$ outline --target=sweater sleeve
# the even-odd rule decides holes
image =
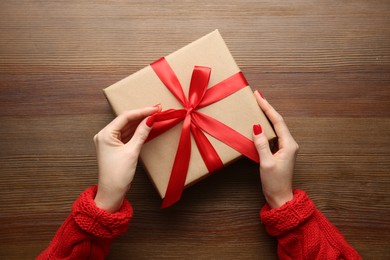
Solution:
[[[260,211],[260,217],[268,233],[272,236],[278,237],[278,254],[280,259],[362,259],[354,248],[348,244],[343,236],[319,211],[304,191],[300,190],[294,190],[294,199],[286,203],[281,207],[276,209],[271,209],[267,203]]]
[[[103,259],[108,253],[113,239],[117,236],[126,232],[128,227],[128,224],[133,214],[133,210],[129,202],[125,200],[119,211],[114,213],[110,213],[97,207],[94,200],[97,190],[97,186],[93,186],[84,191],[75,202],[72,207],[72,212],[58,230],[48,248],[43,251],[36,259]]]

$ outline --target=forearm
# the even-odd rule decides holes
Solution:
[[[128,225],[133,213],[132,208],[128,201],[125,201],[119,211],[115,213],[110,213],[97,207],[94,202],[94,198],[96,194],[96,186],[90,188],[83,192],[73,205],[71,215],[65,220],[64,224],[60,227],[48,248],[39,255],[36,259],[103,259],[108,253],[113,239],[117,236],[126,232]]]
[[[357,252],[348,244],[342,235],[316,208],[314,204],[304,192],[299,190],[294,190],[294,199],[281,207],[276,209],[270,209],[269,205],[265,205],[260,213],[261,218],[269,234],[278,238],[278,254],[281,259],[337,259],[340,257],[344,259],[361,259]]]

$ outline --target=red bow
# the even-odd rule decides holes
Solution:
[[[173,70],[164,58],[161,58],[150,65],[163,83],[183,106],[183,109],[169,109],[161,112],[154,115],[154,124],[148,140],[152,139],[170,129],[183,120],[182,130],[178,147],[165,196],[163,201],[162,208],[169,207],[180,199],[184,187],[189,165],[191,150],[191,132],[203,160],[209,172],[215,171],[223,166],[221,159],[203,132],[204,131],[224,143],[246,156],[254,161],[259,162],[258,154],[252,141],[228,126],[209,116],[197,111],[197,109],[207,106],[222,99],[249,85],[241,72],[237,73],[232,76],[207,89],[210,77],[211,69],[207,67],[195,66],[192,75],[189,92],[189,99],[186,98],[181,85]]]

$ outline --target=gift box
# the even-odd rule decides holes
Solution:
[[[160,196],[164,198],[163,207],[169,206],[179,200],[183,189],[206,177],[212,172],[234,161],[244,155],[255,161],[259,159],[252,140],[252,128],[254,124],[260,123],[268,139],[272,140],[275,136],[273,129],[266,117],[258,106],[252,91],[228,49],[218,30],[216,30],[157,61],[103,90],[116,116],[124,111],[153,105],[158,103],[162,105],[163,111],[155,115],[155,122],[151,133],[141,152],[140,157],[149,176]]]

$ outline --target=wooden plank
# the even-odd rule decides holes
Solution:
[[[383,251],[381,247],[390,237],[381,231],[390,229],[390,222],[386,208],[390,203],[387,193],[390,186],[388,175],[389,156],[387,152],[390,140],[386,136],[380,137],[379,133],[390,131],[389,119],[371,118],[298,118],[288,118],[288,122],[302,149],[297,161],[294,186],[306,190],[323,213],[345,233],[346,237],[356,245],[365,248],[369,244],[379,252]],[[129,231],[114,248],[125,254],[136,251],[136,256],[148,251],[147,256],[154,256],[146,248],[152,243],[154,248],[167,256],[192,255],[194,251],[187,252],[185,248],[192,246],[199,255],[220,256],[229,251],[237,257],[270,254],[274,247],[272,240],[268,238],[258,218],[258,211],[263,203],[256,164],[243,159],[210,177],[206,180],[186,190],[181,202],[171,210],[163,211],[159,209],[161,201],[140,166],[128,197],[132,202],[136,212]],[[2,140],[3,145],[8,142],[20,154],[3,153],[0,162],[2,173],[0,187],[0,203],[4,209],[0,221],[4,226],[0,242],[12,245],[14,241],[32,240],[27,230],[40,235],[35,240],[41,244],[51,238],[56,229],[67,215],[72,202],[84,188],[96,183],[96,164],[91,139],[87,137],[82,147],[77,147],[76,141],[93,134],[88,126],[105,124],[106,119],[100,115],[90,116],[74,116],[25,117],[23,125],[32,125],[32,129],[18,129],[19,119],[12,117],[1,117],[6,126],[17,131],[8,132],[8,140]],[[36,155],[31,155],[31,148],[24,156],[20,152],[27,141],[22,138],[31,130],[35,135],[30,144],[35,149]],[[158,241],[169,241],[182,249],[170,252],[166,244],[160,245]],[[367,234],[364,243],[349,234],[358,235],[361,228]],[[371,136],[365,136],[367,130],[360,128],[364,124],[373,126]],[[49,138],[53,136],[48,129],[54,133],[56,138],[64,141],[60,147]],[[63,127],[71,122],[80,135]],[[345,141],[348,129],[356,129],[351,137]],[[209,243],[217,244],[215,249],[200,246]],[[218,251],[218,244],[225,245],[225,250]],[[262,251],[258,248],[263,242],[266,250]],[[15,226],[15,217],[21,218]],[[174,243],[172,237],[182,241]],[[8,187],[13,187],[11,197]],[[113,259],[119,255],[113,251]],[[369,234],[368,228],[376,231]],[[372,215],[374,211],[384,213]],[[365,143],[358,142],[365,139]]]
[[[203,35],[218,28],[252,87],[260,90],[283,116],[300,146],[293,186],[305,190],[328,219],[338,227],[347,239],[365,259],[388,259],[390,238],[390,137],[390,2],[385,0],[323,1],[236,1],[230,0],[194,1],[43,1],[22,0],[0,2],[0,259],[31,259],[46,247],[58,227],[69,213],[71,205],[80,192],[97,181],[97,168],[92,137],[114,117],[101,91],[105,87],[138,70],[161,56],[169,53]],[[136,211],[128,232],[114,242],[109,259],[135,258],[276,259],[276,241],[267,235],[258,217],[258,211],[263,204],[257,165],[246,159],[242,159],[186,190],[181,201],[174,207],[164,211],[159,209],[161,201],[140,165],[128,197]]]

